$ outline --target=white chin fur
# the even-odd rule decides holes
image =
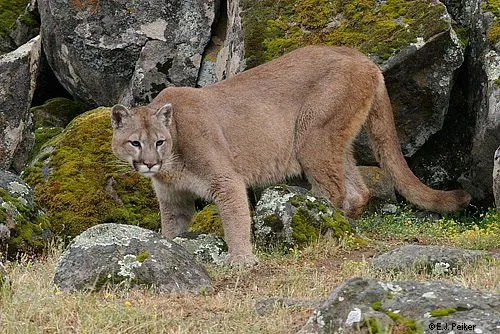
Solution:
[[[157,173],[160,169],[160,165],[155,165],[151,168],[149,168],[145,165],[140,165],[137,170],[140,174],[147,177],[151,177]]]

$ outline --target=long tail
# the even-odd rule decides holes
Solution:
[[[375,154],[382,167],[392,178],[399,193],[412,203],[423,209],[441,213],[452,212],[467,207],[472,197],[466,192],[462,190],[445,191],[435,190],[423,184],[413,173],[409,168],[401,150],[395,127],[395,123],[389,98],[382,75],[380,73],[380,83],[373,101],[372,107],[367,120],[367,129],[374,148]]]

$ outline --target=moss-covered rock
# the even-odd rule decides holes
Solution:
[[[277,1],[267,0],[257,1],[244,0],[243,4],[244,10],[243,21],[245,32],[247,66],[252,67],[279,56],[299,47],[312,44],[343,45],[357,48],[381,62],[389,58],[395,51],[414,43],[427,40],[434,35],[449,29],[449,23],[446,19],[446,7],[440,2],[421,0],[408,1],[402,0],[389,0],[385,1],[369,0],[356,1],[348,0],[307,0],[303,1],[291,0]]]
[[[43,250],[46,246],[50,235],[49,224],[48,220],[44,213],[38,210],[33,200],[33,195],[32,191],[18,176],[6,171],[0,171],[0,226],[3,228],[0,236],[0,253],[5,252],[8,257],[13,257],[20,252],[25,253],[35,253]]]
[[[111,150],[111,141],[112,131],[109,118],[109,108],[100,108],[88,112],[74,119],[63,132],[42,146],[42,153],[32,165],[24,171],[23,177],[34,189],[37,202],[45,209],[54,233],[59,236],[72,238],[93,225],[112,222],[138,225],[151,229],[158,229],[160,220],[156,198],[152,190],[149,180],[140,176],[127,165],[116,160]]]
[[[265,189],[256,207],[254,217],[254,236],[256,244],[260,247],[267,248],[282,246],[285,250],[297,247],[302,247],[316,240],[320,235],[329,234],[338,238],[345,236],[350,230],[350,225],[342,212],[332,207],[329,202],[324,199],[314,197],[310,192],[303,188],[282,185]]]
[[[72,119],[88,110],[87,105],[61,97],[58,97],[47,100],[43,105],[31,108],[31,112],[34,114],[35,128],[48,127],[48,128],[59,127],[65,128]]]
[[[489,12],[493,14],[493,20],[487,32],[487,38],[490,43],[494,45],[500,42],[500,0],[488,0],[482,3],[482,10],[485,12]]]
[[[223,226],[217,206],[213,204],[209,204],[200,211],[196,213],[191,222],[190,231],[196,233],[208,234],[212,234],[220,237],[224,236]]]
[[[0,0],[0,38],[4,37],[8,31],[14,24],[19,15],[23,13],[26,7],[30,0]]]

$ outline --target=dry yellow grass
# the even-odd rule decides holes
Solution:
[[[70,294],[59,292],[52,283],[55,263],[61,252],[54,247],[45,258],[32,261],[24,260],[8,263],[6,267],[12,281],[10,287],[1,289],[0,296],[0,332],[16,334],[23,333],[294,333],[304,324],[312,311],[312,307],[274,307],[261,317],[255,311],[255,302],[273,296],[305,300],[319,300],[325,297],[342,281],[355,276],[372,276],[383,279],[425,279],[430,277],[409,272],[395,276],[374,274],[368,270],[366,259],[376,253],[374,245],[358,250],[347,250],[339,246],[332,240],[323,239],[313,246],[286,256],[261,254],[261,263],[252,269],[208,268],[214,280],[214,291],[206,295],[159,295],[147,290],[122,291],[118,289],[92,293],[78,293]],[[466,286],[499,292],[500,265],[486,262],[479,267],[466,269],[457,276],[441,278]]]

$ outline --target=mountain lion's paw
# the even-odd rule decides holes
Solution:
[[[234,267],[236,266],[251,267],[258,264],[259,261],[258,261],[257,257],[253,254],[237,255],[229,254],[228,259],[228,263],[229,265]]]

